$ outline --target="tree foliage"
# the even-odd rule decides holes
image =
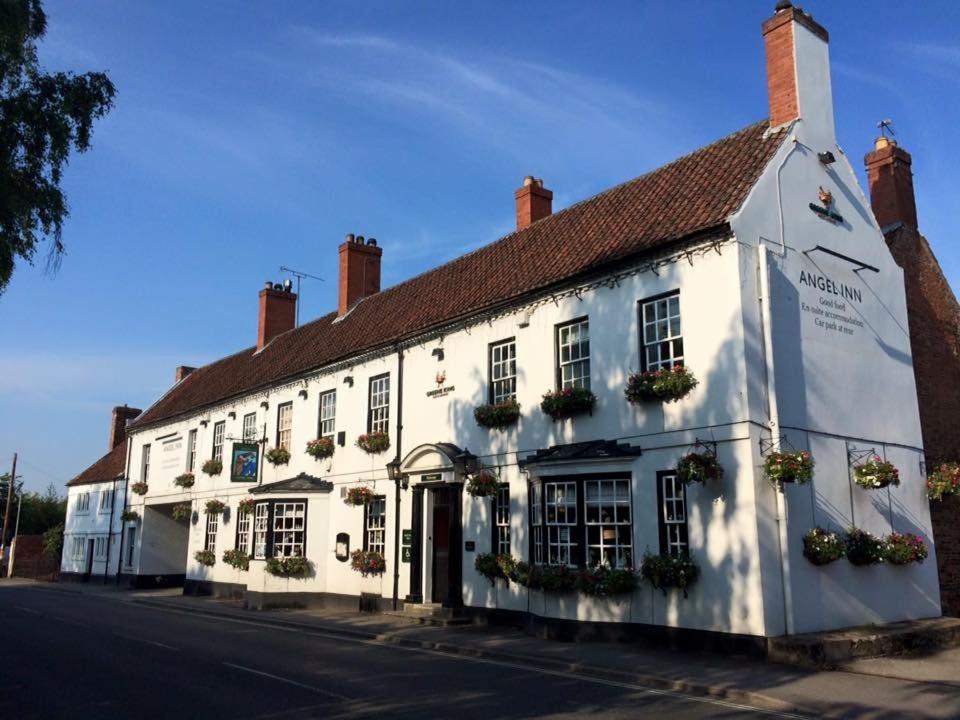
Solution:
[[[61,234],[63,222],[69,214],[66,198],[60,187],[63,169],[72,149],[82,153],[89,149],[93,122],[112,108],[115,87],[105,73],[91,72],[78,75],[70,72],[45,73],[39,65],[36,45],[46,32],[47,22],[41,0],[0,0],[0,295],[8,285],[17,257],[32,263],[40,241],[45,237],[51,241],[49,261],[55,269],[64,251]]]
[[[23,492],[20,510],[19,529],[19,534],[41,534],[54,527],[65,522],[66,508],[66,498],[58,494],[56,488],[51,483],[43,493],[31,492]],[[14,506],[11,519],[11,527],[15,520],[16,507]]]

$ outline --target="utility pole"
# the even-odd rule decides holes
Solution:
[[[7,546],[7,540],[12,501],[12,496],[14,492],[16,475],[17,453],[14,453],[13,458],[12,468],[9,479],[7,492],[6,505],[4,516],[3,529],[3,535],[0,539],[0,548]]]

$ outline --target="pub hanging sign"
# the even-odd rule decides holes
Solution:
[[[231,482],[256,482],[258,478],[259,445],[255,443],[234,443],[231,458]]]

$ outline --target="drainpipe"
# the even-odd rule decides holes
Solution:
[[[392,607],[394,611],[398,610],[399,581],[400,567],[400,541],[401,479],[399,475],[395,480],[395,494],[394,549],[393,555],[394,559],[394,569]],[[397,443],[395,460],[399,462],[402,457],[403,401],[403,381],[404,353],[402,348],[398,348],[397,401],[397,431],[396,435]]]
[[[777,449],[779,449],[779,435],[780,431],[778,405],[776,391],[772,337],[771,292],[767,247],[761,242],[758,249],[760,291],[761,331],[765,339],[764,347],[767,399],[770,432]],[[783,492],[775,489],[777,513],[778,541],[781,570],[781,580],[784,605],[784,618],[786,633],[789,635],[794,633],[794,620],[790,565],[788,553],[788,540],[785,496]]]
[[[127,492],[129,481],[130,455],[132,446],[132,438],[128,437],[126,441],[127,443],[127,451],[124,478],[124,491],[123,495],[124,499],[124,512],[127,508]],[[121,523],[120,536],[120,543],[118,549],[118,559],[117,570],[115,578],[115,583],[118,587],[120,583],[120,577],[122,566],[122,562],[124,538],[124,529]],[[109,560],[109,553],[107,559]]]
[[[108,533],[106,551],[106,558],[103,577],[104,584],[106,585],[108,579],[110,550],[111,550],[116,500],[117,479],[115,478],[112,484],[112,490],[111,507],[108,528]]]

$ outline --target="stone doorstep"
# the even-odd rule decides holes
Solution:
[[[907,621],[878,626],[866,626],[834,631],[775,637],[768,640],[768,657],[771,661],[799,666],[826,669],[836,668],[855,659],[874,657],[918,654],[946,648],[960,647],[960,618],[943,617],[911,621]]]

